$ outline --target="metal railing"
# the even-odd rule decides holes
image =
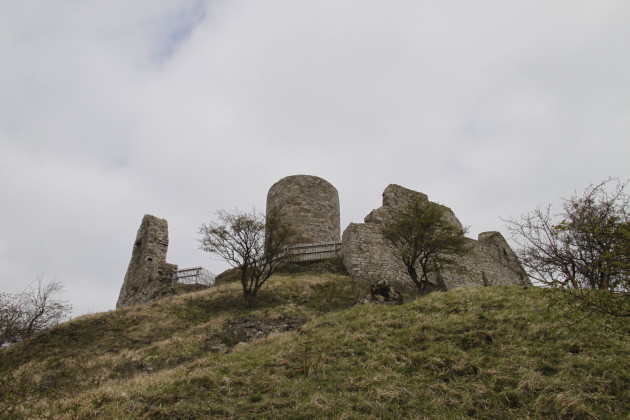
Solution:
[[[209,271],[202,267],[195,267],[182,269],[177,270],[174,276],[173,281],[174,283],[189,284],[199,284],[210,285],[214,284],[215,276]]]
[[[287,246],[285,252],[289,261],[297,262],[300,261],[314,261],[332,258],[340,256],[341,250],[341,242],[322,242],[318,243],[300,244]]]

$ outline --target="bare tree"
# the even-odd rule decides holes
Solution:
[[[406,207],[398,212],[387,222],[383,225],[382,233],[393,254],[402,261],[406,268],[410,278],[416,286],[420,294],[425,293],[431,277],[439,275],[444,266],[455,264],[454,256],[466,254],[469,250],[465,236],[466,229],[455,226],[446,219],[444,208],[436,203],[415,200]]]
[[[519,246],[517,252],[525,269],[531,278],[560,292],[562,297],[584,316],[595,312],[619,320],[630,318],[630,199],[624,191],[629,182],[622,183],[619,179],[610,178],[600,183],[587,187],[583,193],[563,200],[563,211],[559,214],[553,214],[551,205],[524,214],[518,219],[506,220],[513,239]]]
[[[290,226],[282,222],[275,212],[269,213],[266,217],[254,209],[251,213],[241,212],[237,210],[233,213],[222,211],[217,212],[218,222],[203,224],[199,231],[200,235],[201,249],[216,255],[221,259],[240,271],[243,294],[247,307],[251,307],[259,290],[284,260],[286,255],[285,248],[294,231]]]
[[[46,284],[41,275],[20,294],[14,294],[4,293],[0,294],[0,346],[6,346],[36,334],[59,323],[68,317],[72,307],[67,301],[62,299],[63,287],[62,283],[55,279]]]

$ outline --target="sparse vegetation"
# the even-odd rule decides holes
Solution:
[[[67,319],[72,308],[70,304],[62,298],[63,286],[61,282],[55,279],[46,283],[41,275],[22,292],[18,294],[0,293],[0,348],[30,337]]]
[[[102,314],[89,315],[58,326],[0,352],[0,365],[5,377],[15,381],[24,400],[18,405],[9,406],[5,395],[1,401],[9,418],[296,418],[509,418],[608,419],[625,418],[630,412],[630,342],[600,330],[595,318],[573,330],[563,328],[555,307],[549,307],[539,288],[514,286],[461,289],[446,293],[435,293],[402,305],[352,305],[356,281],[341,275],[283,274],[272,277],[254,309],[241,309],[239,292],[240,284],[235,283]]]
[[[249,213],[236,210],[232,213],[221,211],[217,212],[218,221],[207,224],[203,224],[199,231],[200,235],[201,249],[217,256],[239,272],[243,295],[247,307],[251,308],[260,289],[277,269],[286,259],[286,248],[291,238],[295,233],[294,229],[278,217],[277,212],[271,212],[265,216],[255,210]]]
[[[596,185],[591,185],[581,194],[563,200],[563,210],[561,214],[553,214],[551,205],[526,213],[519,218],[508,220],[508,227],[519,247],[517,253],[524,267],[532,279],[549,287],[554,298],[561,301],[568,310],[566,316],[575,321],[591,317],[593,313],[604,315],[605,325],[613,330],[621,333],[630,334],[628,320],[630,316],[630,198],[625,191],[627,184],[614,179],[609,179]]]
[[[348,275],[348,274],[344,265],[341,257],[331,258],[322,260],[308,261],[287,261],[278,268],[279,273],[295,274],[299,273],[318,274],[327,274],[329,273],[343,275]]]

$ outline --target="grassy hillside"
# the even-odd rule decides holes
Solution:
[[[398,306],[369,304],[353,305],[366,291],[363,285],[341,274],[292,273],[275,276],[263,290],[257,308],[243,310],[238,284],[228,283],[215,288],[111,312],[81,317],[0,352],[2,415],[9,418],[191,418],[284,418],[289,419],[348,418],[568,418],[619,419],[630,415],[630,344],[627,339],[600,331],[597,322],[567,329],[558,318],[559,308],[548,308],[540,289],[519,287],[475,288],[435,294]]]

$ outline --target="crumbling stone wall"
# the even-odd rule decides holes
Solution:
[[[428,201],[428,196],[393,184],[387,187],[383,193],[383,206],[370,212],[365,218],[363,223],[351,223],[343,232],[341,252],[346,271],[353,277],[365,279],[373,283],[383,280],[395,283],[409,284],[410,280],[402,262],[394,257],[381,233],[382,226],[399,210],[414,200]],[[292,225],[298,233],[291,244],[317,244],[338,242],[340,234],[340,220],[339,197],[336,188],[322,178],[304,175],[296,175],[283,178],[271,187],[267,196],[267,213],[277,209],[279,217]],[[117,308],[155,300],[175,293],[173,281],[178,266],[166,262],[168,243],[168,225],[166,220],[145,214],[137,234],[127,272],[117,302]],[[479,235],[478,240],[467,239],[472,252],[458,258],[456,266],[446,268],[439,278],[435,278],[430,289],[448,289],[467,286],[485,286],[505,284],[530,284],[528,279],[514,252],[499,232],[484,232]],[[442,206],[449,221],[459,227],[463,226],[450,208]]]
[[[335,187],[323,179],[315,176],[301,175],[295,175],[286,177],[275,183],[269,190],[267,197],[267,214],[276,209],[280,218],[293,226],[296,231],[296,235],[290,244],[302,244],[338,242],[340,237],[340,211],[338,191]]]
[[[173,282],[174,275],[177,270],[177,265],[166,263],[166,256],[169,242],[168,235],[168,224],[166,220],[150,215],[144,215],[133,246],[131,259],[120,292],[116,307],[119,308],[158,299],[175,293]]]
[[[365,223],[351,223],[343,233],[341,250],[345,267],[352,277],[365,279],[371,282],[376,282],[383,279],[396,283],[409,283],[410,279],[402,262],[394,257],[381,233],[382,225],[391,218],[396,210],[408,205],[412,200],[428,201],[428,197],[424,194],[392,184],[386,188],[383,194],[383,206],[371,212],[365,219]],[[470,254],[458,258],[457,264],[444,270],[440,277],[433,279],[433,287],[449,290],[457,287],[508,284],[530,284],[528,279],[516,256],[500,232],[485,232],[480,234],[477,241],[469,238],[468,244],[472,249]],[[450,222],[461,228],[461,223],[450,208],[443,206],[445,213]]]

